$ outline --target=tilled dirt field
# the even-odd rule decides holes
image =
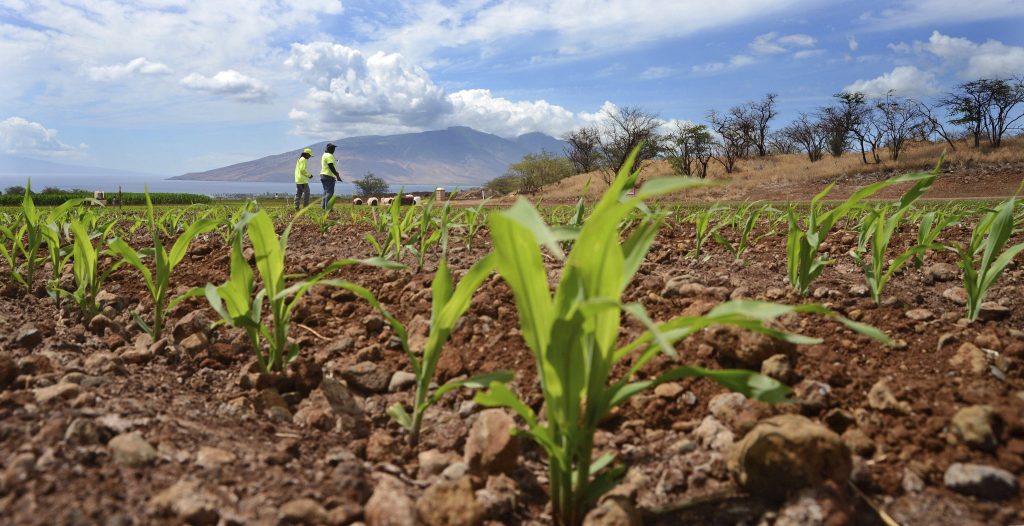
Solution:
[[[349,293],[322,286],[303,299],[290,334],[303,349],[287,376],[270,382],[252,373],[252,355],[242,331],[208,325],[216,317],[203,300],[190,300],[172,312],[166,339],[153,343],[130,322],[129,309],[150,306],[137,272],[122,267],[106,285],[104,316],[88,321],[48,297],[24,296],[6,282],[0,304],[0,522],[12,524],[417,524],[542,524],[551,522],[544,458],[535,446],[507,438],[508,419],[474,405],[471,391],[452,392],[427,414],[422,442],[414,449],[384,411],[391,403],[412,401],[405,358],[388,326],[369,306]],[[788,302],[819,301],[847,316],[880,327],[898,343],[888,348],[817,315],[783,318],[785,329],[824,339],[824,343],[795,348],[721,329],[710,329],[678,345],[681,362],[706,366],[761,368],[795,386],[795,403],[770,406],[745,400],[704,379],[667,384],[633,399],[602,426],[597,449],[613,452],[632,469],[590,524],[627,524],[620,514],[635,506],[635,524],[882,524],[885,513],[900,524],[1024,524],[1020,485],[1024,477],[1024,267],[1013,263],[994,288],[981,321],[967,323],[952,253],[929,253],[923,269],[909,267],[892,280],[879,307],[868,298],[862,275],[846,255],[857,236],[838,228],[825,245],[839,262],[825,271],[806,301],[785,287],[785,237],[777,234],[760,240],[739,263],[720,246],[707,245],[708,258],[683,258],[694,246],[691,226],[664,228],[625,299],[642,302],[656,320],[703,312],[732,297]],[[820,437],[812,449],[834,447],[852,461],[849,485],[828,482],[787,493],[742,491],[728,462],[738,443],[761,420],[779,414],[804,415]],[[514,388],[536,411],[542,406],[532,357],[521,340],[510,290],[495,275],[483,285],[443,353],[437,381],[498,369],[515,370]],[[338,275],[370,288],[422,346],[429,321],[431,273],[351,267]],[[324,237],[309,224],[292,232],[287,272],[313,272],[336,259],[371,256],[363,227],[336,227]],[[173,277],[178,291],[225,280],[229,252],[218,236],[199,239]],[[470,254],[457,242],[450,260],[457,275],[487,251],[485,231]],[[779,489],[786,490],[786,468],[813,462],[814,451],[794,450],[777,458]],[[954,226],[943,234],[946,241],[968,240],[968,229]],[[892,251],[910,246],[914,234],[908,228],[893,244]],[[648,365],[648,375],[674,365],[667,357]],[[851,468],[827,464],[808,468],[827,471]],[[628,334],[639,335],[640,325],[626,320]]]

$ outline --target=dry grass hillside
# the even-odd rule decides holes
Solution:
[[[957,151],[950,151],[945,143],[912,143],[896,162],[886,159],[887,152],[882,152],[882,164],[864,164],[859,153],[848,153],[838,158],[827,157],[812,164],[803,153],[741,160],[733,174],[726,174],[722,166],[714,161],[710,165],[708,179],[721,184],[711,188],[688,192],[679,199],[704,201],[709,200],[743,201],[750,200],[791,200],[808,199],[830,183],[837,182],[837,187],[830,196],[838,198],[847,195],[852,188],[899,173],[932,168],[943,152],[947,151],[943,170],[948,176],[941,178],[931,192],[931,197],[955,197],[972,198],[995,197],[1013,194],[1024,175],[1024,138],[1005,139],[1002,148],[975,148],[966,142],[957,143]],[[592,172],[571,177],[546,187],[531,199],[549,204],[575,202],[589,179],[588,199],[596,199],[607,188],[600,173]],[[656,160],[644,163],[640,179],[674,175],[667,161]],[[515,198],[508,196],[500,201],[511,201]]]

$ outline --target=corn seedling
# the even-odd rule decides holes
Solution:
[[[31,181],[26,184],[19,221],[14,224],[13,228],[4,227],[0,231],[11,243],[10,250],[0,242],[0,252],[7,262],[13,279],[24,286],[28,292],[33,291],[35,272],[40,260],[38,252],[46,238],[46,228],[43,215],[34,203],[31,192]],[[17,263],[20,258],[24,263]]]
[[[169,253],[165,248],[160,235],[162,230],[158,225],[148,191],[146,191],[147,216],[149,223],[153,246],[149,251],[137,251],[121,238],[113,239],[109,244],[112,253],[119,255],[123,261],[138,270],[142,275],[145,285],[153,300],[153,320],[151,325],[146,323],[137,313],[133,312],[135,323],[155,341],[161,337],[166,313],[169,306],[170,279],[174,269],[183,259],[191,242],[198,236],[215,229],[219,223],[213,219],[203,218],[187,226],[182,234],[176,239]],[[153,262],[153,270],[149,268],[142,260],[147,255],[151,255]]]
[[[948,227],[959,223],[961,216],[953,214],[943,214],[934,211],[923,214],[920,218],[917,239],[918,246],[933,246],[941,232]],[[914,263],[915,267],[919,268],[923,265],[925,253],[921,252],[914,255]]]
[[[974,229],[968,246],[946,246],[959,256],[958,264],[964,273],[964,284],[967,294],[967,318],[973,321],[979,316],[982,304],[989,290],[1012,260],[1024,249],[1024,242],[1007,247],[1007,243],[1014,232],[1015,220],[1014,216],[1015,198],[1011,198],[994,208],[986,212]]]
[[[468,251],[472,250],[473,242],[485,220],[486,213],[485,208],[490,198],[484,200],[481,204],[476,207],[469,208],[465,210],[464,217],[465,234],[464,241]]]
[[[695,231],[695,243],[694,248],[689,255],[695,257],[700,257],[703,251],[703,247],[706,241],[711,238],[718,230],[724,226],[724,222],[711,227],[711,222],[717,213],[721,208],[717,206],[712,207],[700,210],[691,215],[690,218],[694,225]]]
[[[812,199],[804,227],[801,228],[795,207],[790,207],[787,216],[788,221],[787,252],[787,272],[790,283],[801,295],[807,295],[811,285],[828,265],[834,261],[824,259],[818,252],[821,245],[836,223],[843,218],[863,200],[883,189],[896,184],[931,177],[931,173],[924,172],[895,177],[869,185],[856,191],[845,201],[826,211],[824,209],[823,200],[835,185],[830,185]]]
[[[653,358],[662,353],[677,359],[674,343],[713,323],[736,325],[800,343],[818,341],[766,328],[763,321],[792,312],[824,310],[817,306],[794,307],[747,302],[723,304],[704,317],[681,317],[657,325],[640,304],[622,304],[623,292],[639,268],[664,218],[660,214],[647,217],[622,241],[616,226],[645,199],[702,185],[701,181],[677,177],[649,180],[632,199],[624,195],[639,173],[630,171],[636,151],[597,205],[576,239],[552,298],[540,245],[555,257],[564,257],[557,238],[532,205],[521,199],[510,210],[491,215],[490,226],[498,272],[513,292],[523,338],[534,356],[547,415],[544,422],[503,383],[495,382],[474,398],[480,405],[509,407],[526,422],[526,434],[545,451],[549,465],[550,492],[556,524],[577,525],[600,495],[613,486],[625,469],[611,466],[612,456],[592,459],[595,430],[616,406],[659,383],[690,377],[707,377],[755,399],[781,402],[789,389],[775,380],[750,371],[706,369],[686,366],[673,368],[649,380],[635,381],[635,375]],[[633,342],[616,349],[624,313],[640,321],[648,329]],[[629,363],[627,374],[614,381],[610,373],[622,361]]]
[[[99,238],[102,245],[103,240],[99,235],[91,236],[82,221],[76,220],[69,225],[74,239],[72,251],[72,264],[76,287],[72,293],[60,290],[57,292],[70,296],[86,316],[91,317],[99,311],[99,307],[96,303],[96,297],[100,291],[103,284],[112,272],[121,266],[121,262],[117,262],[104,272],[100,272],[99,265],[99,257],[101,253],[93,243],[93,238]]]
[[[251,340],[260,370],[265,373],[280,371],[298,355],[298,345],[287,340],[293,309],[309,289],[318,284],[337,285],[341,280],[324,280],[325,276],[343,266],[360,263],[389,268],[401,268],[397,265],[381,260],[344,260],[333,263],[317,276],[287,285],[284,265],[287,243],[294,220],[302,216],[300,211],[279,237],[275,234],[273,219],[263,210],[253,214],[246,214],[239,223],[231,247],[229,280],[220,286],[211,284],[190,291],[176,300],[204,295],[223,323],[244,329]],[[242,227],[246,230],[254,251],[256,266],[264,287],[257,292],[253,271],[242,254]],[[269,304],[272,326],[262,323],[264,301]]]
[[[720,233],[716,231],[712,232],[713,238],[731,252],[736,260],[740,260],[752,243],[764,237],[774,234],[774,230],[770,230],[766,233],[752,240],[751,236],[762,215],[767,211],[772,211],[776,209],[754,203],[744,205],[737,210],[732,218],[731,225],[738,238],[737,243],[734,245]]]
[[[887,215],[888,207],[882,206],[869,210],[862,222],[861,237],[867,239],[870,245],[870,250],[851,249],[850,255],[865,274],[868,287],[872,298],[876,304],[880,303],[882,293],[890,278],[915,256],[928,249],[929,245],[917,245],[905,251],[889,262],[885,256],[893,236],[911,205],[932,186],[942,161],[928,177],[921,179],[903,195],[897,208],[891,215]]]
[[[432,311],[428,337],[420,359],[410,347],[407,330],[403,324],[383,307],[370,291],[357,285],[338,282],[335,286],[348,289],[364,299],[384,317],[400,340],[416,379],[415,396],[411,414],[400,404],[394,404],[388,410],[388,414],[399,424],[409,432],[410,442],[415,445],[418,441],[425,412],[448,392],[460,388],[482,389],[494,382],[509,382],[512,378],[512,372],[500,371],[485,373],[466,379],[450,381],[431,391],[431,387],[442,350],[454,326],[469,307],[473,295],[493,270],[496,257],[489,255],[472,266],[458,284],[454,285],[446,260],[442,258],[432,283]]]

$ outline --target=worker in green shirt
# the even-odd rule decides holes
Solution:
[[[307,169],[307,161],[312,155],[312,150],[307,147],[302,153],[296,163],[294,173],[294,178],[296,186],[296,193],[294,202],[296,211],[300,210],[300,197],[303,201],[303,206],[309,206],[310,194],[309,182],[311,175]]]
[[[325,147],[325,152],[322,156],[321,163],[320,179],[323,186],[324,192],[322,200],[322,207],[327,212],[329,203],[334,194],[336,182],[341,182],[340,175],[336,167],[336,162],[333,154],[336,147],[333,143],[328,143]]]

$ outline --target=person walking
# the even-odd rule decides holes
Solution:
[[[300,208],[300,198],[303,202],[303,207],[309,206],[310,194],[309,182],[311,175],[307,168],[307,161],[312,155],[312,149],[305,148],[296,163],[294,171],[294,178],[296,186],[296,193],[294,203],[297,212]]]
[[[325,151],[322,156],[321,163],[320,179],[323,186],[324,192],[321,205],[324,211],[327,211],[331,199],[334,195],[336,182],[341,182],[342,180],[336,166],[336,162],[333,154],[336,148],[335,144],[329,143],[325,146]]]

